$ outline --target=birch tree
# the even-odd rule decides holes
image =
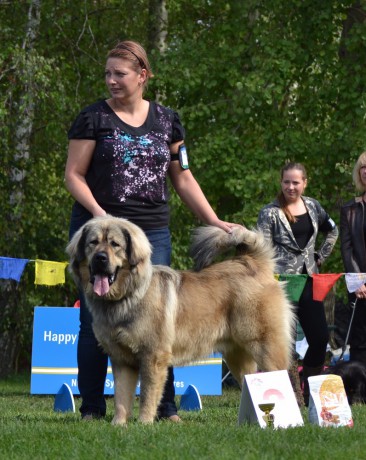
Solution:
[[[14,237],[14,228],[21,228],[22,208],[24,193],[24,184],[30,152],[30,145],[34,116],[34,73],[37,66],[34,50],[35,39],[39,31],[40,23],[41,0],[32,0],[29,5],[26,31],[22,46],[14,63],[15,73],[21,84],[20,92],[18,97],[14,97],[12,86],[9,90],[8,99],[12,105],[12,111],[17,112],[17,122],[14,134],[14,152],[10,175],[11,188],[9,198],[9,209],[13,211],[7,216],[8,224],[5,237],[11,248]],[[18,329],[25,292],[17,283],[11,280],[0,280],[0,287],[2,295],[0,305],[0,323],[3,327],[0,331],[0,375],[7,375],[9,371],[17,368],[17,361],[19,350],[22,345],[17,329]]]
[[[148,54],[155,50],[159,51],[160,53],[164,53],[167,47],[168,16],[168,13],[166,5],[166,0],[149,0],[149,12],[147,44],[147,50]]]

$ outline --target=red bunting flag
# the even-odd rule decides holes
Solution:
[[[313,300],[319,301],[323,301],[330,290],[336,282],[343,274],[312,274],[313,282]]]

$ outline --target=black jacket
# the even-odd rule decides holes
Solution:
[[[361,197],[356,197],[343,205],[341,209],[340,224],[340,230],[341,252],[346,273],[366,273],[366,252],[364,232],[365,207],[365,203]]]
[[[341,252],[346,273],[366,273],[366,254],[364,230],[365,204],[362,197],[356,197],[343,205],[341,209],[340,228]],[[366,300],[357,300],[357,306],[354,312],[354,316],[350,331],[349,342],[351,346],[351,360],[352,358],[352,351],[362,350],[366,350]],[[356,297],[354,293],[350,293],[349,298],[350,302],[354,302]]]

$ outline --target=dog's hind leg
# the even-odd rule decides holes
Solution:
[[[290,349],[287,343],[286,343],[273,337],[260,341],[256,341],[250,344],[249,349],[260,370],[266,372],[281,370],[287,370],[290,363]]]
[[[127,366],[118,365],[112,363],[112,366],[114,378],[114,400],[115,414],[111,424],[118,425],[125,425],[132,414],[134,398],[138,379],[138,370]]]
[[[231,350],[223,355],[225,361],[231,373],[238,383],[241,388],[243,384],[244,375],[248,374],[256,373],[257,367],[256,363],[252,357],[247,351],[242,349],[236,348],[235,350]]]
[[[157,415],[157,409],[162,397],[165,384],[167,377],[167,370],[170,363],[170,353],[167,352],[156,355],[147,357],[141,364],[140,373],[141,386],[140,389],[140,413],[139,418],[142,423],[152,423]]]

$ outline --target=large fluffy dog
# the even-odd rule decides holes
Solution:
[[[262,371],[287,370],[291,346],[293,314],[282,285],[274,277],[274,262],[272,248],[264,239],[262,234],[236,226],[230,235],[217,227],[202,227],[195,231],[191,253],[196,263],[196,271],[176,271],[168,267],[151,265],[151,247],[143,231],[128,220],[106,216],[90,220],[73,237],[67,248],[70,259],[70,268],[76,281],[83,290],[92,316],[95,335],[105,351],[110,355],[115,382],[115,424],[125,424],[131,414],[137,381],[140,375],[140,421],[147,423],[153,422],[162,394],[169,365],[179,365],[207,356],[214,351],[221,352],[230,370],[238,382],[242,382],[244,374],[255,372],[257,364]],[[236,255],[229,259],[210,265],[215,256],[236,247]]]

